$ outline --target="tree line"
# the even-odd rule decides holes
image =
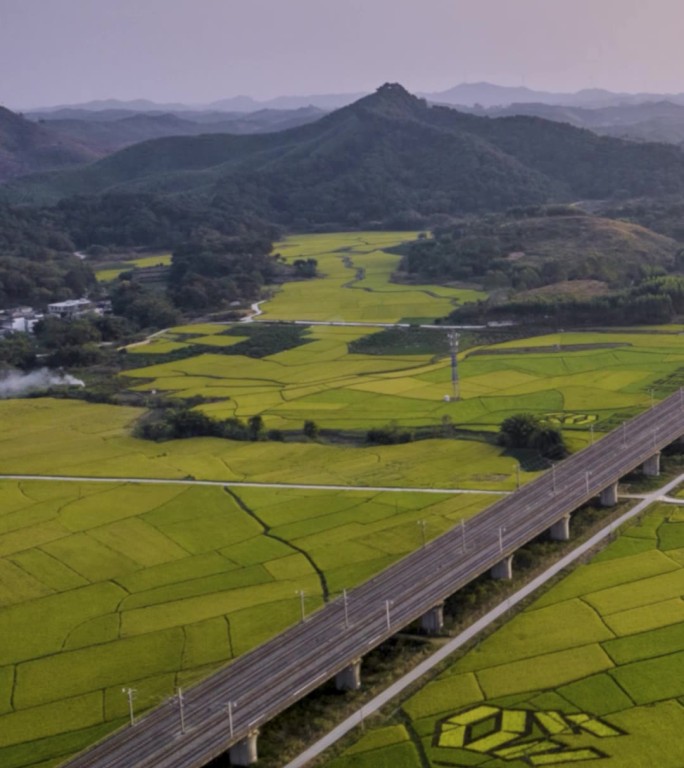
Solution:
[[[663,324],[671,322],[684,313],[684,277],[676,275],[645,278],[633,287],[607,295],[582,299],[569,296],[549,296],[519,297],[501,303],[489,299],[465,304],[449,314],[449,320],[458,323],[484,323],[492,321],[513,320],[518,322],[541,323],[554,326]]]

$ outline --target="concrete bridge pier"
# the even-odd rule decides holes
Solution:
[[[259,731],[257,730],[251,732],[243,739],[229,748],[229,758],[231,766],[250,766],[257,762],[258,758],[257,747],[257,739]]]
[[[618,502],[618,483],[617,481],[600,492],[600,504],[605,507],[610,507],[615,506]]]
[[[506,557],[491,568],[490,574],[493,579],[497,579],[508,580],[512,579],[513,569],[512,570],[513,555],[511,555]]]
[[[660,459],[661,453],[658,451],[643,463],[642,468],[643,474],[648,477],[656,477],[660,475]]]
[[[350,665],[346,667],[336,674],[335,679],[335,685],[338,690],[343,691],[358,690],[361,686],[361,658],[353,661]]]
[[[444,624],[444,603],[439,603],[426,612],[420,619],[420,626],[428,635],[437,635],[442,631]]]
[[[570,523],[571,515],[567,514],[555,523],[549,528],[549,532],[550,538],[554,541],[568,541],[570,538]]]

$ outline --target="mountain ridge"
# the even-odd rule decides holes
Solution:
[[[517,103],[535,102],[563,106],[582,106],[588,108],[644,103],[665,100],[684,105],[684,93],[669,94],[645,92],[616,92],[600,88],[586,88],[573,92],[558,92],[533,89],[523,86],[505,86],[484,81],[461,83],[441,91],[418,91],[417,95],[431,102],[462,106],[502,107]],[[122,100],[118,99],[106,99],[74,104],[65,104],[22,110],[28,114],[35,115],[65,109],[82,109],[90,111],[113,109],[124,109],[136,111],[162,111],[166,112],[215,110],[220,111],[250,112],[265,108],[284,109],[295,109],[300,107],[315,106],[325,110],[339,109],[366,96],[369,92],[340,93],[278,96],[273,98],[260,100],[244,95],[223,98],[204,104],[190,104],[178,102],[162,103],[147,99]]]
[[[581,199],[625,198],[648,194],[684,194],[684,154],[677,147],[658,144],[638,144],[596,135],[587,130],[534,117],[487,118],[429,104],[396,84],[384,84],[376,92],[308,124],[277,133],[245,136],[219,134],[151,140],[129,147],[82,169],[29,177],[2,188],[4,199],[26,202],[54,202],[69,194],[144,193],[159,195],[185,195],[200,200],[224,199],[228,204],[275,222],[302,228],[319,225],[355,226],[362,222],[390,221],[393,216],[416,221],[427,216],[472,213],[525,205]]]
[[[63,136],[40,125],[35,124],[16,114],[0,106],[0,180],[17,177],[29,173],[50,168],[61,168],[94,160],[98,156],[86,146],[69,137]]]

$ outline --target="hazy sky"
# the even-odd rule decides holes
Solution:
[[[412,91],[439,91],[463,81],[486,80],[506,85],[521,85],[548,90],[575,90],[585,87],[605,87],[614,90],[684,92],[683,3],[675,0],[0,0],[0,103],[14,109],[106,98],[148,98],[158,101],[205,102],[242,93],[261,99],[278,95],[369,91],[386,81],[399,81]]]

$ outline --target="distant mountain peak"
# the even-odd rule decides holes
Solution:
[[[381,96],[385,96],[407,98],[415,98],[399,83],[393,83],[387,82],[376,89],[375,94]]]
[[[400,83],[385,83],[377,89],[374,93],[364,97],[354,103],[350,108],[356,111],[361,110],[366,110],[394,117],[404,117],[421,112],[427,108],[427,101],[410,94]]]

